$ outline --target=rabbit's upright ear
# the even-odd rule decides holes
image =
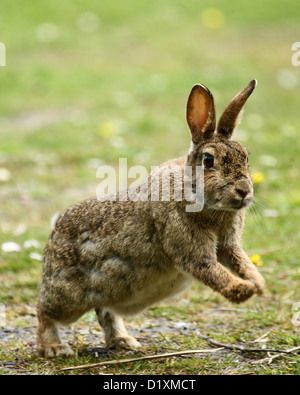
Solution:
[[[187,111],[186,115],[187,121],[191,132],[192,138],[192,142],[197,145],[201,140],[206,139],[212,138],[215,130],[216,124],[216,120],[214,99],[211,93],[205,86],[200,84],[196,84],[192,89],[188,99],[187,106]]]
[[[240,116],[242,112],[244,106],[247,100],[257,85],[257,80],[252,80],[249,84],[234,97],[227,106],[219,120],[217,128],[217,136],[224,139],[230,139],[235,130],[238,125]]]

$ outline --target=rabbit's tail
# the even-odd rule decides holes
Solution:
[[[61,216],[61,213],[59,212],[57,212],[52,216],[51,221],[51,231],[53,231],[56,226],[56,225],[58,221]]]

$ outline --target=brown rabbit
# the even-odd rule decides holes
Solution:
[[[168,161],[155,170],[161,182],[163,174],[172,174],[175,167],[183,173],[186,166],[193,168],[193,186],[196,181],[194,174],[197,166],[204,168],[204,206],[201,211],[187,212],[188,201],[174,199],[174,178],[171,177],[171,192],[169,201],[156,201],[136,199],[124,199],[129,191],[121,191],[115,200],[100,201],[94,197],[70,208],[58,219],[44,252],[43,280],[38,303],[38,352],[47,357],[74,354],[69,345],[61,343],[58,331],[58,324],[68,324],[76,320],[89,310],[95,309],[100,324],[104,329],[107,348],[120,347],[139,348],[140,344],[126,332],[121,316],[135,314],[164,299],[181,291],[196,278],[234,303],[241,303],[255,294],[263,294],[264,280],[241,247],[241,238],[246,208],[253,202],[253,185],[247,163],[247,152],[240,143],[231,141],[231,137],[238,123],[238,119],[244,105],[256,85],[255,79],[231,100],[216,126],[215,108],[213,96],[205,86],[198,84],[193,87],[187,103],[187,119],[192,138],[191,149],[186,157]],[[136,192],[147,189],[152,181],[151,173]]]

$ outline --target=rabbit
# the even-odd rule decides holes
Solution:
[[[213,94],[204,85],[196,84],[192,89],[188,99],[186,117],[191,136],[191,146],[185,157],[167,161],[156,169],[156,174],[172,173],[174,168],[183,170],[187,165],[195,170],[198,165],[204,169],[204,201],[202,210],[189,212],[186,208],[188,203],[185,199],[178,201],[174,198],[174,179],[171,183],[171,196],[169,201],[156,201],[137,199],[125,199],[129,191],[120,191],[115,199],[100,200],[95,197],[74,205],[58,217],[44,251],[43,278],[37,305],[38,327],[37,349],[40,355],[47,357],[73,355],[73,351],[68,344],[62,344],[58,330],[59,325],[67,325],[75,321],[88,311],[94,310],[103,329],[107,348],[121,348],[138,349],[142,346],[136,339],[128,334],[121,317],[136,314],[164,299],[182,291],[196,279],[234,303],[244,302],[255,294],[263,295],[266,282],[242,248],[241,239],[246,209],[253,201],[253,183],[248,166],[248,153],[240,143],[230,140],[238,124],[244,105],[258,83],[254,79],[229,102],[217,125]],[[151,175],[136,191],[140,191],[151,183]]]

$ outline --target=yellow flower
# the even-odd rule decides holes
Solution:
[[[300,192],[296,190],[293,190],[291,194],[294,202],[299,206],[300,204]],[[1,180],[1,176],[0,178]]]
[[[265,177],[263,173],[257,172],[253,174],[252,173],[253,182],[254,184],[258,184],[263,182],[265,179]]]
[[[111,122],[106,122],[99,125],[99,133],[102,137],[106,138],[110,138],[116,135],[117,133],[117,125]]]
[[[218,29],[222,27],[225,19],[223,14],[219,9],[215,8],[206,8],[201,14],[201,18],[203,23],[205,27],[212,29]]]
[[[261,266],[260,267],[264,265],[263,261],[262,260],[260,255],[258,254],[256,254],[250,257],[250,258],[253,264],[257,266]]]

